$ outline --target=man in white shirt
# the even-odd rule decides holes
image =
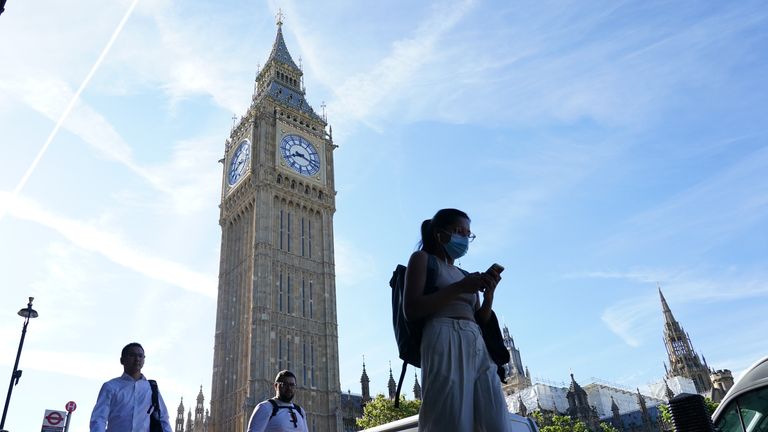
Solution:
[[[158,390],[158,406],[154,407],[150,383],[141,372],[145,358],[143,347],[139,344],[134,342],[125,346],[121,353],[120,362],[124,368],[123,375],[106,382],[102,386],[90,419],[90,432],[146,432],[150,430],[150,415],[159,420],[162,427],[162,432],[173,432],[170,425],[168,411]]]
[[[275,397],[259,403],[254,410],[249,421],[247,432],[308,432],[306,421],[306,414],[300,406],[291,402],[295,394],[296,378],[294,374],[286,369],[277,374],[274,385],[275,391]]]

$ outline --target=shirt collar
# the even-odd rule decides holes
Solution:
[[[124,380],[137,381],[146,380],[146,378],[142,373],[139,380],[136,380],[131,376],[124,372],[119,379]]]

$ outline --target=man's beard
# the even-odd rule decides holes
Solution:
[[[288,403],[291,402],[294,396],[295,395],[287,395],[279,394],[278,396],[278,400],[282,401],[280,402],[284,402]]]

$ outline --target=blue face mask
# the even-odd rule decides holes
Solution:
[[[449,242],[443,245],[445,251],[451,259],[455,260],[463,256],[467,253],[469,245],[469,238],[458,234],[451,234],[451,238]]]

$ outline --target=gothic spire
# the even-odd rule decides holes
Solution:
[[[528,413],[525,405],[522,399],[522,398],[521,394],[518,394],[518,397],[519,415],[526,417]]]
[[[183,396],[177,410],[177,415],[175,424],[175,428],[174,432],[183,432],[184,426],[184,415]]]
[[[370,380],[367,374],[365,366],[364,357],[363,359],[363,369],[360,382],[361,382],[362,398],[362,403],[366,403],[371,400],[369,382],[370,384]]]
[[[673,315],[661,290],[659,285],[658,290],[662,305],[663,313],[665,318],[665,322],[668,326],[676,322]]]
[[[415,400],[421,400],[421,387],[419,383],[417,374],[414,372],[415,381],[413,389],[414,395]]]
[[[397,386],[394,380],[391,367],[391,363],[390,363],[388,384],[389,398],[390,400],[394,400],[396,394]]]
[[[674,397],[674,393],[669,386],[667,381],[666,379],[664,380],[665,386],[665,396],[666,396],[668,401],[672,399]]]
[[[282,12],[278,12],[277,19],[277,33],[272,50],[266,64],[275,61],[284,64],[295,70],[300,72],[300,69],[293,60],[286,46],[282,31],[283,17]]]
[[[612,395],[611,397],[612,405],[611,403],[612,418],[611,422],[614,428],[618,430],[623,430],[623,426],[620,413],[619,408],[614,399]]]

